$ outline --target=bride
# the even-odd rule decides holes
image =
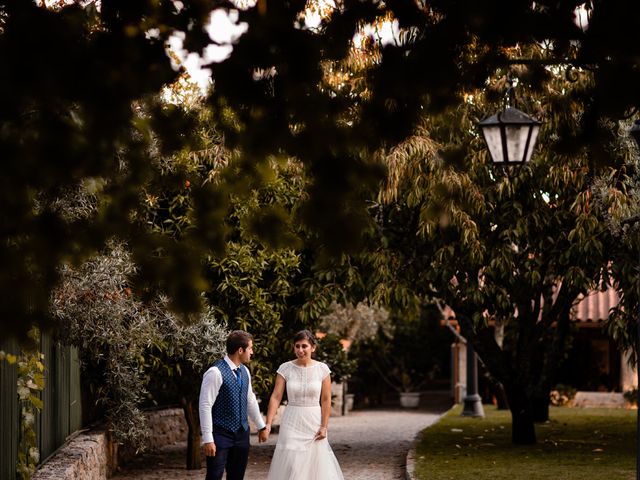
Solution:
[[[312,359],[312,354],[316,348],[316,339],[310,331],[304,330],[294,336],[294,351],[297,359],[282,364],[277,370],[276,383],[269,402],[266,423],[268,433],[286,387],[288,403],[281,420],[278,439],[268,475],[268,480],[344,480],[340,467],[327,439],[327,429],[331,406],[331,387],[330,370],[326,364]]]

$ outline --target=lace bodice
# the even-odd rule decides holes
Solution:
[[[319,406],[322,382],[326,376],[330,374],[330,369],[326,364],[316,361],[311,365],[307,367],[301,367],[297,365],[292,361],[281,364],[277,371],[286,381],[286,386],[288,405],[295,406]]]

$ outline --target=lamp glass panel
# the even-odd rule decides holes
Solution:
[[[484,136],[486,142],[493,162],[496,163],[502,163],[504,159],[500,129],[500,125],[492,125],[490,126],[483,126],[482,129]]]
[[[529,162],[532,156],[533,151],[534,151],[537,139],[538,134],[540,129],[540,125],[537,125],[537,124],[532,126],[531,137],[529,144],[529,148],[527,152],[526,153],[525,163]]]
[[[522,125],[517,125],[515,126],[506,126],[505,129],[507,143],[508,159],[509,163],[521,163],[524,161],[525,153],[525,149],[527,145],[527,139],[529,131],[529,127]]]

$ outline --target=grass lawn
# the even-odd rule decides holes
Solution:
[[[494,406],[485,406],[485,418],[460,417],[461,406],[456,406],[435,425],[424,430],[416,449],[416,477],[421,480],[471,479],[476,480],[552,479],[557,480],[618,480],[635,479],[636,431],[636,410],[618,409],[588,409],[559,407],[550,409],[550,422],[536,425],[538,444],[531,446],[515,446],[511,444],[511,417],[509,411],[498,411]]]

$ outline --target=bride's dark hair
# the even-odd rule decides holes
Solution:
[[[315,337],[311,331],[304,329],[306,330],[302,330],[295,334],[293,338],[294,343],[305,339],[309,342],[311,346],[317,346],[317,341]]]

